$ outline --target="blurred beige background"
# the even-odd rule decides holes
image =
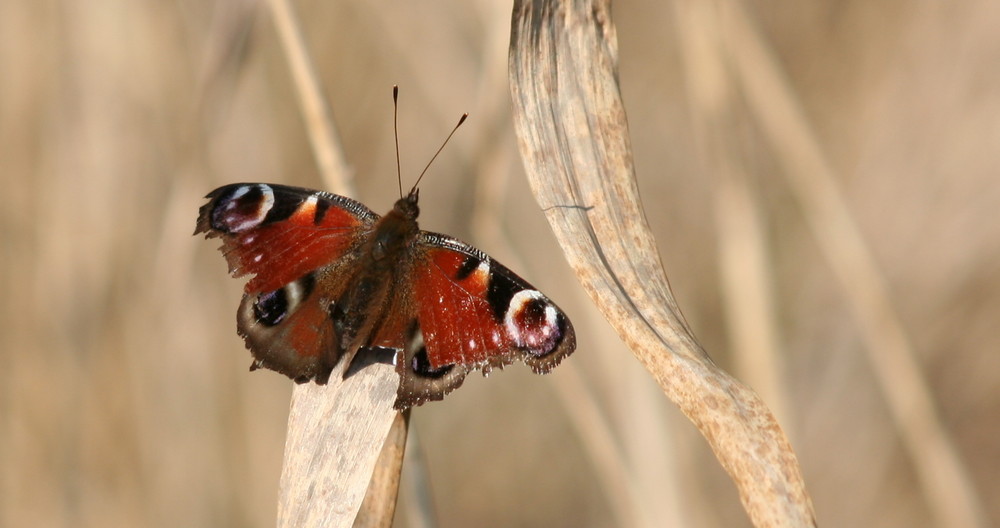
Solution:
[[[250,2],[57,1],[0,3],[0,175],[5,193],[0,216],[0,331],[0,526],[272,526],[291,382],[273,372],[246,373],[250,358],[234,329],[241,283],[228,277],[215,243],[191,237],[201,197],[217,185],[256,180],[322,188],[268,7]],[[413,420],[420,471],[409,468],[396,525],[417,526],[417,497],[427,494],[440,526],[748,526],[734,489],[691,425],[665,400],[576,285],[525,183],[510,124],[505,64],[511,5],[504,2],[308,2],[295,3],[362,200],[376,211],[388,210],[397,194],[392,138],[390,86],[401,86],[400,131],[404,185],[417,174],[462,111],[472,115],[422,183],[422,227],[462,237],[501,259],[548,293],[575,319],[579,349],[568,364],[543,378],[518,365],[484,380],[475,375],[447,401],[416,409]],[[990,522],[1000,522],[1000,331],[1000,68],[1000,3],[983,0],[949,4],[899,2],[753,2],[745,4],[813,128],[883,278],[973,494]],[[933,513],[875,376],[849,295],[856,286],[839,282],[804,221],[803,206],[790,189],[777,155],[749,111],[731,132],[764,222],[778,342],[774,404],[796,449],[822,526],[933,526]],[[749,376],[733,342],[720,266],[720,216],[710,161],[701,156],[682,57],[681,17],[672,2],[622,1],[613,6],[620,47],[620,72],[644,202],[680,305],[713,358],[741,379]],[[581,383],[606,421],[587,414]]]

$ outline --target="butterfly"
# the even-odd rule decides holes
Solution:
[[[251,369],[270,368],[300,383],[314,381],[324,385],[341,361],[349,368],[358,356],[390,351],[400,378],[394,408],[401,410],[439,399],[460,386],[469,372],[480,369],[484,374],[520,359],[536,373],[547,373],[576,349],[574,326],[560,308],[526,281],[483,252],[450,236],[419,230],[417,219],[419,213],[417,184],[382,217],[356,200],[320,191],[266,183],[236,183],[213,190],[200,210],[195,233],[222,240],[221,250],[234,277],[251,275],[237,313],[238,329],[253,357]]]

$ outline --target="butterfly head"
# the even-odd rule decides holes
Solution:
[[[419,216],[418,197],[419,199],[419,189],[414,186],[406,196],[397,200],[394,206],[394,210],[408,218],[415,219]]]

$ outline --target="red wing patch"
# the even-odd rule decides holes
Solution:
[[[506,334],[502,321],[497,319],[488,299],[490,280],[490,259],[484,255],[480,256],[461,253],[446,247],[432,247],[424,251],[425,261],[419,263],[414,271],[413,282],[419,322],[431,367],[436,369],[450,364],[482,365],[489,364],[496,366],[510,363],[512,359],[511,343]]]

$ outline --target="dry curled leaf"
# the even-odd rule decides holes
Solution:
[[[663,390],[701,432],[737,486],[745,508],[756,526],[812,526],[816,520],[793,450],[773,415],[753,391],[717,367],[694,339],[675,302],[642,209],[635,180],[627,122],[617,83],[617,43],[607,1],[521,1],[515,2],[510,49],[510,76],[515,124],[521,153],[533,188],[571,264],[587,292]]]

